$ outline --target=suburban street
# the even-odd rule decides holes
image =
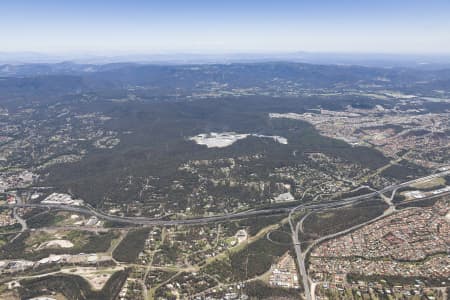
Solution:
[[[324,241],[350,232],[369,224],[377,221],[390,215],[396,211],[395,206],[392,202],[396,192],[399,188],[411,185],[412,184],[432,179],[436,177],[444,176],[450,173],[449,171],[438,173],[399,184],[387,187],[379,191],[372,193],[360,196],[349,198],[334,202],[335,203],[339,202],[343,206],[365,199],[369,199],[378,194],[389,206],[380,216],[336,233],[325,236],[313,241],[304,252],[301,249],[301,242],[299,239],[299,232],[303,227],[303,222],[309,215],[312,210],[317,211],[324,210],[337,207],[331,205],[318,207],[316,206],[312,208],[305,205],[300,205],[291,209],[289,216],[289,221],[292,234],[292,238],[301,277],[304,288],[304,294],[307,300],[315,300],[315,284],[312,284],[305,266],[306,258],[311,250],[317,245]],[[292,214],[298,210],[307,209],[310,208],[309,212],[300,219],[297,224],[294,224],[292,220]],[[424,200],[439,197],[449,193],[446,193],[419,199]],[[392,190],[390,197],[385,197],[383,194]],[[369,195],[372,195],[368,198],[365,198]]]
[[[308,254],[318,244],[326,240],[345,234],[390,215],[396,211],[392,201],[397,190],[402,187],[450,174],[450,171],[445,171],[388,187],[366,194],[333,201],[321,202],[316,203],[312,202],[299,204],[294,207],[276,208],[270,208],[258,210],[252,210],[234,213],[208,217],[187,219],[169,220],[158,218],[134,217],[127,217],[111,215],[97,210],[90,205],[84,206],[76,206],[52,204],[30,203],[2,204],[0,207],[6,207],[13,208],[13,215],[21,225],[22,229],[19,234],[27,229],[26,221],[21,218],[17,213],[17,209],[22,207],[39,208],[69,211],[75,212],[98,217],[100,219],[129,224],[149,226],[163,226],[192,225],[212,223],[246,218],[254,216],[259,216],[281,214],[289,214],[288,218],[292,235],[292,242],[295,250],[297,262],[302,279],[302,283],[304,288],[304,295],[307,300],[315,300],[315,291],[313,291],[316,285],[310,279],[305,265]],[[382,215],[342,231],[325,236],[315,240],[303,251],[301,248],[302,241],[299,240],[299,232],[303,230],[303,221],[313,212],[322,211],[330,209],[343,207],[369,200],[380,195],[389,206]],[[303,211],[306,213],[297,221],[293,220],[294,212]],[[449,194],[449,192],[439,194],[419,199],[425,200],[443,196]],[[389,197],[384,195],[386,192],[393,192]]]

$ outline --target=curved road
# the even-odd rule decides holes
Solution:
[[[345,234],[353,231],[364,226],[377,221],[386,217],[396,212],[395,205],[390,205],[381,215],[365,222],[356,225],[339,232],[325,236],[313,241],[307,248],[305,251],[301,251],[301,243],[298,239],[298,232],[301,227],[300,222],[301,224],[308,215],[307,213],[299,222],[295,228],[293,232],[292,237],[300,271],[300,274],[302,277],[303,284],[305,288],[305,295],[307,300],[315,300],[314,293],[311,288],[316,286],[309,286],[310,280],[305,266],[306,258],[310,251],[316,246],[322,242]],[[433,195],[420,199],[421,201],[441,197],[450,194],[450,192],[446,192],[438,195]],[[291,226],[292,231],[292,225]]]
[[[37,207],[77,212],[95,216],[100,219],[124,223],[139,225],[171,226],[178,225],[191,225],[204,224],[246,218],[252,216],[257,216],[290,213],[290,215],[294,212],[300,209],[307,209],[314,210],[328,208],[335,208],[355,203],[361,201],[373,198],[374,196],[422,181],[450,174],[450,170],[434,174],[403,183],[387,187],[381,190],[366,194],[328,202],[312,203],[301,204],[295,207],[279,208],[272,208],[257,210],[252,210],[236,213],[226,214],[218,216],[196,218],[190,219],[167,220],[161,219],[141,217],[123,217],[107,214],[97,210],[87,204],[87,207],[52,204],[33,204],[29,203],[21,204],[6,204],[0,205],[0,207]]]
[[[313,247],[324,240],[346,233],[391,214],[395,211],[395,206],[392,205],[392,200],[396,192],[399,188],[408,186],[412,184],[443,176],[450,174],[450,170],[438,173],[437,173],[409,181],[400,184],[389,186],[378,191],[363,195],[348,198],[331,202],[314,205],[300,205],[292,208],[289,214],[289,221],[292,234],[292,239],[295,250],[304,288],[304,293],[307,300],[313,300],[313,293],[311,293],[309,278],[305,265],[306,256]],[[323,237],[315,241],[303,253],[301,249],[301,243],[298,238],[298,232],[302,225],[304,220],[309,214],[304,215],[295,227],[291,217],[296,211],[301,209],[322,210],[322,209],[343,206],[371,198],[377,195],[381,195],[392,190],[391,196],[387,202],[390,206],[382,215],[378,217],[338,233]],[[441,196],[444,194],[442,194],[420,199],[422,200]],[[383,199],[386,198],[382,196]]]
[[[304,209],[313,210],[320,210],[345,206],[356,203],[360,201],[371,199],[375,196],[391,191],[395,191],[400,188],[416,183],[438,177],[450,174],[449,170],[399,184],[390,186],[374,192],[366,194],[329,202],[311,203],[301,204],[294,207],[282,208],[273,208],[258,210],[253,210],[217,216],[188,219],[169,220],[141,217],[122,217],[107,214],[96,210],[92,206],[81,207],[65,205],[49,204],[6,204],[0,205],[0,207],[7,207],[14,208],[14,214],[17,219],[22,225],[22,230],[26,229],[26,224],[16,213],[16,207],[36,207],[77,212],[95,216],[101,219],[117,222],[139,225],[170,226],[179,225],[190,225],[203,224],[226,221],[245,218],[252,216],[271,215],[276,214],[289,213],[289,221],[292,233],[292,239],[297,258],[304,287],[306,299],[311,300],[312,296],[309,283],[309,279],[305,265],[305,259],[306,255],[314,245],[323,240],[323,238],[316,241],[304,252],[301,251],[300,242],[298,239],[298,230],[302,224],[295,226],[292,220],[292,215],[298,210]],[[299,221],[302,222],[306,216]],[[392,211],[388,210],[389,215]],[[347,230],[353,230],[353,227]],[[338,233],[342,234],[347,231]],[[326,238],[331,238],[331,235]]]
[[[11,243],[12,242],[19,237],[22,233],[28,229],[26,221],[19,216],[17,212],[17,207],[14,207],[13,210],[13,216],[18,222],[21,226],[21,230],[15,237],[11,239]]]

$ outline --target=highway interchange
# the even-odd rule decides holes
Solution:
[[[335,234],[321,238],[315,241],[304,251],[301,250],[298,231],[302,226],[305,216],[298,222],[293,221],[293,214],[298,211],[319,211],[351,205],[364,201],[389,192],[393,192],[391,198],[398,189],[404,187],[417,183],[448,175],[450,174],[450,170],[441,172],[398,184],[389,186],[378,191],[334,201],[314,203],[315,202],[303,203],[294,207],[275,208],[271,208],[256,210],[252,210],[216,216],[187,219],[169,219],[138,217],[127,217],[111,215],[97,210],[88,205],[84,207],[52,204],[30,203],[2,204],[0,207],[6,207],[13,208],[15,212],[18,207],[31,207],[70,211],[84,214],[94,216],[100,219],[127,224],[150,226],[161,226],[194,225],[222,222],[233,220],[242,219],[255,216],[270,215],[288,213],[292,236],[292,240],[296,254],[297,259],[304,288],[304,293],[307,300],[314,300],[314,294],[310,287],[310,282],[305,265],[306,256],[313,247],[324,240],[343,234],[377,220],[393,212],[392,204],[384,214],[378,217]],[[445,195],[441,193],[439,196]],[[424,197],[422,200],[428,199]]]
[[[127,224],[157,226],[195,225],[227,221],[255,216],[288,213],[294,211],[306,209],[311,210],[319,210],[339,207],[357,203],[358,202],[371,199],[376,196],[388,192],[416,183],[432,179],[436,177],[441,177],[450,174],[450,170],[438,173],[395,185],[389,186],[381,190],[362,195],[327,202],[311,203],[303,203],[295,207],[275,208],[271,208],[256,210],[251,210],[240,212],[208,217],[185,219],[174,219],[176,220],[157,218],[133,217],[115,216],[99,211],[88,205],[86,207],[52,204],[30,203],[2,204],[0,207],[31,207],[52,209],[69,211],[81,213],[98,217],[100,219]]]

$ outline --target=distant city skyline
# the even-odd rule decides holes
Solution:
[[[65,1],[47,0],[33,1],[19,0],[15,1],[4,1],[0,3],[0,52],[83,53],[107,55],[146,53],[286,53],[300,51],[312,52],[442,54],[450,54],[450,2],[438,0],[426,1],[413,0],[409,1],[400,0],[358,1],[354,0],[328,1],[236,1],[181,1],[177,0],[157,1],[132,0],[128,1],[105,0],[87,1]]]

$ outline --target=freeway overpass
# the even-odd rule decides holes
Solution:
[[[438,173],[395,185],[390,186],[377,191],[362,195],[347,198],[333,201],[314,203],[305,203],[291,207],[279,208],[271,208],[256,210],[252,210],[236,213],[227,214],[215,216],[186,219],[167,220],[159,218],[135,217],[127,217],[111,215],[97,210],[90,206],[85,207],[53,204],[29,203],[7,204],[0,205],[0,207],[32,207],[70,211],[95,216],[100,219],[117,222],[136,225],[159,226],[192,225],[204,224],[218,222],[241,219],[250,217],[288,213],[300,209],[319,210],[324,209],[335,208],[357,203],[358,202],[371,199],[380,194],[423,181],[450,174],[450,170]]]

